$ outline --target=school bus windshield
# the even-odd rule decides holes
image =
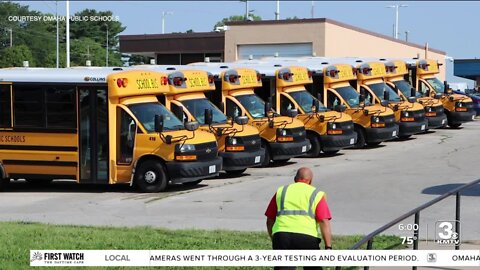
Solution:
[[[176,130],[183,129],[183,125],[181,121],[176,117],[161,104],[151,102],[153,103],[149,103],[133,104],[128,106],[133,113],[140,122],[149,133],[153,133],[155,125],[154,123],[155,115],[163,115],[164,119],[164,130]]]
[[[212,124],[222,124],[227,122],[226,116],[206,98],[200,99],[194,99],[182,101],[182,103],[195,118],[195,119],[199,124],[204,125],[205,123],[205,109],[208,109],[212,111]]]
[[[368,85],[378,98],[382,100],[384,96],[384,92],[387,91],[389,92],[389,101],[396,102],[400,102],[401,100],[397,93],[396,93],[388,86],[383,82],[379,82],[381,83],[377,83]]]
[[[253,94],[250,94],[246,95],[236,96],[237,100],[241,103],[250,114],[253,118],[261,118],[266,117],[264,109],[265,105],[264,101],[257,96]]]
[[[412,87],[407,81],[403,80],[398,80],[400,81],[395,81],[393,82],[403,94],[404,96],[409,97],[410,97],[411,93],[411,89]],[[423,97],[422,93],[416,91],[416,97],[418,98]]]
[[[359,102],[359,98],[360,94],[351,86],[346,86],[342,87],[336,88],[335,89],[340,95],[348,104],[351,107],[357,107],[360,105]],[[371,105],[370,101],[366,98],[364,102],[365,104],[366,105]]]
[[[426,80],[434,89],[437,93],[444,93],[444,84],[437,78],[428,78],[430,79],[426,79]]]
[[[302,91],[298,91],[289,93],[292,97],[301,107],[305,113],[310,113],[312,112],[312,108],[313,100],[318,100],[315,98],[309,93],[305,90]],[[319,108],[317,108],[317,111],[326,111],[327,109],[319,100]]]

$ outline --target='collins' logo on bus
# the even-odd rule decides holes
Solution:
[[[106,80],[106,78],[104,77],[90,77],[86,76],[88,77],[84,77],[84,80],[88,82],[105,82]]]

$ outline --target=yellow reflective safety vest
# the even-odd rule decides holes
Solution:
[[[277,213],[276,219],[272,229],[272,233],[283,232],[299,233],[308,235],[319,238],[320,235],[315,217],[315,211],[318,204],[325,195],[325,193],[306,183],[298,182],[278,188],[276,195]]]

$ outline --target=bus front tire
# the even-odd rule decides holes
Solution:
[[[233,170],[226,170],[226,173],[230,176],[238,176],[244,173],[247,169],[248,168],[243,168],[245,169]]]
[[[195,186],[202,182],[204,180],[195,180],[197,181],[195,181],[181,183],[185,186]]]
[[[261,165],[261,167],[268,167],[270,163],[271,159],[270,154],[270,149],[267,143],[262,141],[262,148],[266,149],[265,150],[265,156],[264,160]]]
[[[307,133],[307,138],[310,142],[311,144],[311,148],[307,153],[305,156],[305,157],[310,158],[314,158],[320,156],[321,146],[320,142],[317,135],[311,133]]]
[[[456,129],[460,127],[462,125],[460,123],[452,124],[454,123],[449,123],[448,126],[453,129]]]
[[[354,129],[357,134],[357,142],[354,146],[353,148],[358,149],[364,148],[366,143],[366,137],[365,132],[362,128],[355,126],[355,128]]]
[[[52,179],[25,179],[27,183],[28,182],[31,185],[39,186],[43,185],[47,185],[51,183],[54,180]]]
[[[135,175],[135,182],[137,186],[142,192],[151,193],[160,192],[165,190],[167,186],[167,177],[164,169],[162,165],[159,161],[151,160],[147,160],[141,164]]]

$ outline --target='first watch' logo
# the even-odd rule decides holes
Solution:
[[[34,252],[31,257],[31,262],[36,261],[36,260],[41,261],[43,260],[43,256],[42,253],[41,253],[37,251],[38,252]]]

